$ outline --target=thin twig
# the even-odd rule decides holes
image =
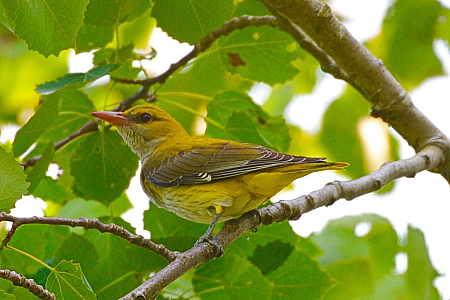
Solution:
[[[155,253],[160,255],[170,262],[174,260],[178,257],[179,253],[168,249],[163,245],[155,243],[148,239],[147,239],[140,235],[135,235],[124,228],[113,223],[105,224],[96,219],[89,219],[82,217],[78,219],[59,218],[33,217],[23,218],[17,217],[1,212],[0,215],[0,221],[8,221],[13,222],[13,230],[9,231],[7,235],[2,242],[3,245],[7,245],[18,227],[25,224],[37,224],[60,225],[65,225],[73,227],[82,227],[85,229],[95,229],[102,233],[110,233],[126,240],[130,243],[147,249]]]
[[[28,290],[36,296],[43,300],[55,300],[56,298],[54,294],[45,289],[40,285],[36,283],[33,279],[28,279],[24,276],[13,271],[6,269],[0,269],[0,277],[10,281],[16,286],[20,286]]]
[[[221,28],[215,30],[210,33],[203,39],[195,45],[193,50],[177,62],[171,65],[168,70],[156,77],[143,80],[129,81],[126,82],[130,84],[132,83],[142,85],[142,87],[133,95],[119,103],[112,111],[124,111],[131,107],[133,103],[141,99],[151,102],[155,102],[155,96],[149,92],[150,88],[157,83],[163,84],[171,75],[201,53],[209,49],[214,42],[220,37],[228,35],[234,31],[243,29],[250,26],[261,26],[266,25],[274,27],[277,25],[276,18],[272,16],[261,16],[257,17],[249,16],[241,16],[243,17],[233,19],[223,24]],[[54,144],[56,150],[61,148],[78,137],[91,132],[97,131],[98,127],[95,121],[90,120],[78,130],[66,138]],[[35,156],[20,164],[25,168],[32,166],[34,166],[41,156]]]

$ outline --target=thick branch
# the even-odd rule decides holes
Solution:
[[[19,226],[26,224],[38,224],[61,225],[65,225],[73,227],[82,227],[85,229],[95,229],[102,233],[110,233],[126,240],[130,243],[147,249],[160,255],[170,262],[176,259],[179,254],[180,253],[171,251],[163,245],[157,244],[139,235],[135,235],[122,227],[112,223],[108,224],[104,224],[97,219],[88,219],[83,217],[78,219],[57,218],[35,217],[23,218],[17,217],[1,212],[0,215],[0,221],[9,221],[14,223],[12,229],[8,232],[7,236],[3,239],[2,244],[5,245],[10,241],[16,230]]]
[[[5,269],[0,271],[0,277],[10,281],[16,286],[20,286],[28,290],[32,293],[38,297],[43,300],[52,300],[56,299],[54,294],[46,290],[40,285],[39,285],[32,279],[28,279],[22,275],[10,270]]]
[[[341,22],[333,15],[329,6],[319,0],[261,0],[281,16],[298,26],[321,48],[335,61],[338,66],[352,78],[352,84],[357,86],[359,91],[364,91],[363,96],[372,103],[373,117],[380,117],[394,128],[417,152],[429,145],[435,145],[442,148],[445,159],[436,170],[444,175],[450,171],[450,140],[413,105],[409,95],[386,68],[382,61],[373,56],[364,46],[354,39]]]
[[[434,169],[442,163],[443,152],[440,147],[428,146],[413,157],[408,159],[387,163],[382,166],[376,171],[364,177],[351,181],[329,183],[322,189],[289,201],[281,201],[267,207],[247,213],[237,219],[228,221],[224,225],[222,229],[215,237],[220,244],[225,248],[244,233],[261,225],[266,225],[291,219],[297,219],[303,214],[323,206],[328,206],[340,199],[352,200],[357,197],[379,189],[393,180],[403,177],[411,177],[421,171]],[[215,247],[207,243],[201,243],[181,255],[174,261],[120,300],[143,299],[151,299],[166,286],[193,268],[210,260],[215,257]]]

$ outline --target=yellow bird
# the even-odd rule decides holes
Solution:
[[[129,146],[140,158],[142,167],[141,176],[141,185],[145,192],[156,205],[174,213],[183,218],[200,223],[207,223],[211,225],[199,241],[210,240],[215,224],[241,215],[260,206],[296,179],[317,171],[328,170],[338,170],[348,167],[347,163],[336,163],[326,162],[324,158],[313,158],[279,153],[262,146],[234,141],[199,137],[190,137],[182,125],[167,113],[156,106],[144,105],[134,107],[122,113],[106,111],[91,113],[95,116],[116,126],[118,131]]]

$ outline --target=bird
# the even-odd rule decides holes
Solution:
[[[350,164],[342,162],[327,162],[326,158],[297,156],[280,153],[259,145],[229,140],[190,136],[180,123],[170,115],[155,105],[137,105],[123,112],[105,111],[92,112],[92,115],[113,125],[134,153],[139,156],[141,165],[140,181],[143,189],[151,201],[161,208],[168,210],[185,219],[199,223],[211,224],[206,232],[197,242],[210,242],[220,248],[218,244],[213,238],[212,233],[216,224],[234,218],[259,207],[295,180],[311,173],[326,170],[342,170]]]

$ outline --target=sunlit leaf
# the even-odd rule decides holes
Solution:
[[[26,194],[29,183],[25,181],[26,176],[24,174],[23,168],[19,166],[17,162],[11,154],[6,152],[1,146],[0,148],[0,211],[9,213],[14,206],[16,200],[20,199],[22,195]]]
[[[59,89],[63,88],[65,86],[78,83],[87,83],[91,81],[99,78],[109,74],[116,69],[120,67],[120,64],[109,65],[96,67],[85,73],[73,73],[67,74],[60,78],[55,81],[49,82],[41,85],[37,87],[37,92],[43,94],[49,94],[54,92]]]
[[[182,42],[186,42],[193,44],[203,38],[211,31],[220,27],[223,23],[231,18],[233,11],[234,5],[232,0],[207,0],[191,1],[187,0],[169,1],[156,0],[158,1],[153,1],[155,4],[151,15],[158,20],[158,25],[172,37]]]
[[[9,20],[14,21],[14,33],[27,43],[29,49],[38,51],[45,56],[53,55],[57,56],[60,51],[75,47],[76,34],[83,23],[84,12],[89,0],[70,0],[62,2],[58,0],[39,0],[35,1],[15,0],[1,0],[2,3],[7,13]]]

